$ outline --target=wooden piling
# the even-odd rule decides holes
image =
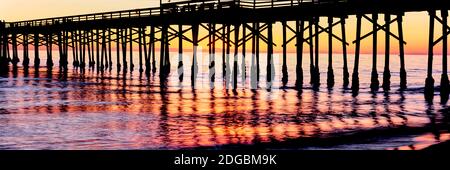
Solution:
[[[287,64],[286,65],[287,59],[287,43],[286,45],[287,40],[286,35],[287,23],[286,21],[282,21],[282,46],[283,50],[282,67],[282,83],[283,87],[285,87],[288,81],[288,77]]]
[[[377,25],[378,15],[379,14],[376,13],[372,14],[373,36],[373,53],[372,58],[373,58],[372,62],[371,81],[370,87],[372,91],[377,91],[379,88],[379,83],[377,69],[377,30]]]
[[[354,67],[352,75],[352,87],[351,87],[354,94],[359,91],[359,63],[360,47],[361,29],[361,18],[362,18],[361,14],[357,14],[356,16],[357,20],[356,31],[356,39],[355,52],[355,56]]]
[[[143,51],[142,44],[143,46],[142,41],[142,37],[143,37],[142,35],[144,31],[143,32],[143,28],[138,28],[138,42],[139,58],[139,71],[141,74],[144,70],[143,69],[143,56],[142,49]]]
[[[129,49],[130,53],[129,59],[130,65],[130,71],[131,73],[134,69],[133,56],[133,40],[134,42],[133,37],[133,28],[129,28],[129,35],[130,51]]]
[[[238,59],[239,41],[239,29],[240,25],[239,24],[235,24],[234,27],[235,36],[234,49],[234,55],[233,60],[234,58],[233,67],[233,90],[235,90],[237,89],[237,85],[238,79],[237,80],[238,70]]]
[[[310,83],[312,86],[315,82],[315,72],[314,59],[314,55],[313,34],[314,21],[312,20],[313,19],[309,20],[309,44],[310,62]]]
[[[390,69],[390,26],[389,22],[391,21],[391,17],[390,14],[385,14],[385,21],[386,25],[385,36],[385,62],[383,76],[383,82],[382,86],[385,91],[391,90],[390,89],[390,84],[391,84],[390,80],[391,76]]]
[[[213,39],[211,40],[210,41],[211,52],[210,61],[209,69],[210,73],[209,75],[210,79],[210,83],[215,82],[215,60],[216,36],[215,34],[216,30],[216,24],[213,23],[209,26],[211,26],[211,30],[210,37]]]
[[[127,64],[126,56],[127,54],[127,38],[128,40],[127,34],[128,36],[127,31],[129,29],[124,28],[126,29],[122,29],[121,35],[122,51],[122,62],[124,75],[126,72],[128,67]]]
[[[268,44],[267,51],[267,64],[266,71],[267,69],[266,79],[269,85],[271,85],[273,79],[272,72],[272,68],[273,46],[273,26],[271,22],[270,22],[266,24],[268,24],[267,33]],[[267,87],[270,88],[272,87]]]
[[[296,83],[295,85],[297,89],[301,89],[303,85],[303,70],[302,66],[303,60],[303,52],[304,34],[304,21],[302,20],[300,21],[296,21],[296,50],[297,54],[296,73]]]
[[[407,75],[405,66],[404,49],[404,45],[403,40],[404,42],[403,33],[403,25],[402,27],[403,16],[404,15],[401,14],[397,15],[398,30],[399,36],[399,49],[400,67],[400,90],[405,90],[407,87]]]
[[[345,23],[345,19],[343,16],[341,19],[341,28],[342,40],[342,44],[343,52],[342,50],[343,58],[343,84],[344,88],[347,88],[349,84],[349,74],[348,70],[347,53],[346,35]]]
[[[448,72],[447,58],[448,54],[447,55],[448,49],[447,51],[448,39],[447,35],[448,31],[448,20],[447,22],[448,16],[448,11],[446,10],[441,10],[442,20],[442,37],[442,43],[443,41],[442,48],[442,70],[440,86],[440,92],[441,100],[442,102],[446,102],[448,100],[449,96],[450,89],[448,76],[447,72]]]
[[[39,38],[39,33],[35,33],[34,36],[34,46],[35,52],[34,61],[34,65],[35,69],[38,69],[40,65],[39,49],[39,43],[40,39]]]
[[[23,61],[22,65],[23,65],[25,70],[27,70],[29,65],[29,60],[30,62],[29,58],[28,49],[29,51],[28,46],[29,41],[28,39],[29,35],[27,34],[23,34],[23,59],[24,57]]]
[[[191,83],[192,87],[195,87],[197,74],[198,72],[197,54],[198,43],[199,25],[197,24],[193,24],[195,25],[192,25],[193,50],[193,54],[191,70]]]
[[[333,61],[333,46],[332,48],[333,42],[332,44],[333,38],[333,17],[329,16],[328,19],[328,28],[329,26],[328,33],[328,65],[327,80],[327,84],[328,88],[332,88],[333,87],[335,83],[334,78]]]
[[[432,75],[433,63],[433,56],[434,36],[434,27],[435,11],[429,11],[430,20],[429,25],[429,43],[428,56],[427,73],[427,77],[425,81],[425,86],[424,93],[426,100],[430,101],[433,99],[434,95],[434,79]]]
[[[182,82],[184,77],[183,57],[183,26],[180,24],[178,28],[178,39],[179,43],[178,44],[178,67],[177,65],[178,71],[179,81]]]

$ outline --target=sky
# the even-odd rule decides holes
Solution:
[[[16,21],[63,16],[92,13],[132,9],[141,8],[154,7],[159,5],[159,0],[0,0],[0,20],[11,21]],[[408,54],[426,54],[427,52],[429,18],[426,12],[415,12],[413,13],[407,13],[404,18],[404,36],[407,43],[404,50]],[[346,30],[347,38],[350,44],[348,48],[351,54],[354,49],[354,44],[350,43],[356,38],[356,17],[350,16],[347,20]],[[281,50],[280,43],[282,39],[281,34],[281,27],[280,23],[276,23],[274,27],[274,40],[278,44],[275,50]],[[372,38],[368,38],[362,41],[362,53],[372,53]],[[378,53],[383,54],[385,49],[384,44],[385,32],[378,32]],[[327,45],[328,39],[326,34],[322,34],[320,38],[321,45],[319,46],[321,52],[327,52],[328,48]],[[363,19],[363,24],[362,35],[368,33],[373,26],[367,21]],[[398,41],[391,37],[391,53],[398,53]],[[340,52],[342,48],[337,40],[334,40],[334,52]],[[442,26],[436,24],[435,33],[435,37],[439,35],[442,31]],[[397,34],[397,23],[390,27],[394,34]],[[322,18],[320,23],[323,27],[327,25],[327,18]],[[380,13],[379,18],[380,25],[384,24],[384,18]],[[288,46],[289,51],[296,51],[293,43]],[[336,34],[340,37],[340,27],[335,27]],[[440,53],[440,44],[435,50],[435,53]],[[292,35],[290,32],[288,36]]]

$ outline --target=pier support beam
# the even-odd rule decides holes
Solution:
[[[390,80],[391,76],[390,69],[390,34],[389,36],[390,30],[390,24],[386,24],[385,30],[386,28],[385,35],[385,60],[383,76],[383,82],[382,86],[385,91],[391,90],[390,89],[390,84],[391,84]],[[390,14],[385,14],[385,22],[388,23],[391,21],[391,17]]]
[[[121,35],[121,31],[120,29],[116,29],[116,63],[117,71],[119,72],[121,68],[120,59],[120,45]]]
[[[71,35],[72,37],[72,47],[73,57],[73,61],[72,65],[75,67],[78,67],[79,66],[78,55],[78,42],[77,31],[72,31]]]
[[[313,27],[314,25],[313,20],[309,20],[309,44],[310,62],[310,83],[312,86],[315,82],[315,74],[314,57],[314,53],[313,36]]]
[[[193,54],[191,70],[191,86],[195,88],[197,74],[198,72],[197,54],[198,43],[199,25],[197,24],[193,24],[195,25],[192,25],[193,50]]]
[[[271,22],[268,23],[267,34],[268,34],[267,38],[268,40],[267,49],[267,68],[266,66],[267,71],[267,75],[266,75],[268,87],[266,88],[271,89],[273,77],[274,74],[272,74],[273,70],[272,71],[273,67],[273,26]]]
[[[233,66],[233,90],[235,90],[237,89],[238,75],[238,60],[239,42],[239,29],[240,25],[239,24],[235,24],[234,27],[235,36],[233,37],[235,38],[234,45],[234,49]]]
[[[138,28],[138,43],[139,47],[138,45],[139,53],[139,72],[142,73],[144,71],[143,66],[143,52],[142,54],[143,47],[142,49],[143,44],[142,42],[143,34],[145,33],[144,28]]]
[[[152,72],[155,73],[156,73],[156,63],[155,54],[156,56],[155,51],[155,26],[152,26],[150,29],[150,44],[151,48],[149,50],[151,51],[152,63]]]
[[[345,23],[345,19],[343,16],[341,19],[341,28],[342,40],[342,44],[343,52],[342,50],[343,56],[343,84],[344,88],[347,88],[349,84],[349,74],[348,69],[347,56],[347,52],[346,35]]]
[[[84,35],[84,31],[80,30],[79,29],[78,37],[80,45],[80,67],[83,71],[85,68],[86,63],[85,58],[85,37],[82,35]]]
[[[39,33],[35,33],[34,36],[34,44],[35,52],[34,65],[35,69],[38,69],[40,65],[39,49],[39,41],[40,41],[39,37]]]
[[[361,27],[361,23],[362,15],[358,14],[356,16],[357,20],[356,29],[356,39],[355,52],[355,56],[354,67],[352,75],[352,87],[351,87],[354,94],[358,94],[357,93],[359,90],[359,63],[360,47]]]
[[[108,67],[111,72],[112,68],[112,63],[113,65],[112,60],[112,39],[111,37],[112,33],[111,28],[109,28],[107,29],[108,33],[107,39],[108,43],[108,55],[109,61],[107,65],[106,66],[107,69]]]
[[[429,42],[428,57],[427,76],[426,80],[425,81],[425,87],[424,91],[426,100],[430,101],[433,99],[434,95],[434,80],[432,75],[433,61],[433,56],[434,36],[434,27],[435,11],[429,11],[430,20],[429,31]]]
[[[130,71],[131,73],[134,69],[133,56],[133,41],[134,43],[133,38],[133,28],[129,28],[130,32],[129,33],[130,51],[130,56],[129,60],[130,64]]]
[[[315,66],[314,77],[315,77],[314,81],[313,88],[317,90],[320,86],[320,77],[319,60],[319,24],[320,17],[315,17],[314,21],[315,29],[315,35],[314,40],[315,38],[314,45],[314,50],[315,62]]]
[[[327,84],[328,88],[332,88],[333,87],[335,83],[334,78],[333,61],[333,49],[332,45],[333,37],[333,17],[329,16],[331,17],[328,17],[329,32],[327,33],[329,34],[328,37],[328,65],[327,80]]]
[[[210,83],[216,82],[215,81],[215,60],[216,36],[215,34],[216,30],[216,24],[212,23],[210,26],[210,32],[211,30],[210,34],[209,32],[210,38],[209,42],[211,50],[210,58],[209,71]]]
[[[399,48],[400,66],[400,90],[405,90],[407,87],[407,75],[405,65],[405,58],[404,49],[404,45],[403,40],[404,42],[403,33],[403,28],[402,23],[403,19],[403,15],[397,15],[398,30],[399,36]]]
[[[127,53],[127,42],[128,36],[127,38],[128,32],[127,34],[128,29],[123,29],[121,30],[122,48],[122,59],[123,61],[122,62],[124,75],[126,73],[128,68],[127,63],[126,57]]]
[[[98,29],[96,29],[96,34],[95,38],[96,37],[94,42],[96,45],[96,57],[97,67],[97,71],[100,71],[102,67],[101,65],[100,67],[101,62],[100,61],[100,40],[101,42],[100,30]]]
[[[178,49],[178,64],[177,68],[178,68],[179,81],[182,82],[184,77],[184,72],[183,55],[183,27],[180,23],[178,33],[179,46]]]
[[[288,81],[288,76],[287,63],[286,65],[287,59],[287,43],[286,45],[287,40],[286,35],[287,23],[286,21],[282,21],[282,29],[283,35],[282,33],[283,38],[282,49],[283,47],[282,69],[282,83],[283,87],[285,87]]]
[[[449,96],[450,88],[448,76],[447,71],[448,73],[448,68],[447,55],[448,57],[447,51],[448,53],[447,47],[448,43],[448,39],[447,35],[449,31],[447,21],[448,15],[448,11],[446,10],[441,10],[442,20],[442,29],[443,33],[442,34],[442,43],[443,41],[442,48],[442,70],[441,79],[440,90],[441,102],[445,102],[448,100]]]
[[[296,21],[296,51],[297,55],[296,72],[296,85],[295,83],[296,89],[300,90],[302,88],[303,84],[303,70],[302,66],[303,62],[303,52],[304,34],[304,21],[302,20],[300,21]]]
[[[372,65],[371,78],[371,82],[370,87],[372,92],[376,92],[379,88],[379,84],[377,68],[377,29],[377,25],[378,15],[379,14],[375,13],[373,14],[372,15],[373,34],[373,46]]]
[[[12,34],[12,38],[11,36],[12,42],[12,51],[13,51],[12,53],[13,57],[11,63],[12,61],[13,67],[13,68],[17,68],[17,65],[19,61],[20,63],[20,59],[18,57],[17,38],[17,34]]]
[[[47,36],[47,44],[46,48],[47,52],[47,62],[46,60],[47,69],[49,70],[53,67],[52,52],[53,41],[53,37],[52,33],[49,33]]]
[[[29,35],[27,34],[23,34],[23,59],[24,57],[23,62],[22,64],[25,70],[28,70],[30,60],[29,57],[29,45],[28,47],[29,39],[28,41]]]
[[[260,79],[260,47],[260,25],[259,23],[255,23],[254,31],[255,30],[257,31],[253,33],[256,34],[255,39],[255,44],[256,48],[255,50],[256,66],[256,83],[257,85]]]

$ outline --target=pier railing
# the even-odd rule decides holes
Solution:
[[[15,27],[23,27],[46,26],[68,22],[78,22],[102,20],[107,20],[127,18],[135,18],[157,16],[162,14],[193,11],[204,10],[213,10],[234,8],[253,9],[288,7],[299,6],[303,4],[315,4],[344,2],[347,0],[274,0],[182,0],[180,1],[167,3],[163,3],[158,7],[128,10],[96,13],[80,15],[59,17],[48,18],[15,22],[6,23],[6,28]]]

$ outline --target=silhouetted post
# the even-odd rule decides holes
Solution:
[[[79,33],[80,46],[80,66],[83,70],[85,67],[86,62],[85,59],[85,39],[87,39],[83,36],[84,32],[85,31],[80,30]]]
[[[243,41],[242,46],[242,56],[241,60],[242,64],[241,67],[242,77],[241,81],[242,79],[242,84],[245,85],[246,75],[246,60],[245,62],[246,54],[246,42],[247,42],[246,38],[247,34],[246,33],[246,29],[245,25],[243,25],[242,32]]]
[[[359,14],[356,15],[357,19],[356,36],[355,54],[354,69],[352,75],[352,90],[354,93],[358,91],[359,89],[359,63],[360,47],[361,29],[361,17],[363,17]]]
[[[112,33],[111,28],[108,28],[108,49],[109,63],[108,63],[110,71],[112,68],[112,40],[111,35]]]
[[[122,29],[121,35],[122,41],[122,59],[123,61],[122,62],[124,75],[127,70],[127,62],[126,58],[127,50],[126,51],[127,47],[127,38],[128,40],[127,34],[128,36],[127,31],[129,29],[124,28],[126,29]]]
[[[286,33],[286,29],[287,25],[286,21],[282,21],[282,28],[283,36],[282,34],[283,41],[282,45],[283,49],[283,55],[282,72],[282,81],[283,87],[286,86],[286,85],[288,81],[288,74],[286,62],[287,58],[287,46],[286,41],[287,43]]]
[[[271,22],[270,22],[266,24],[268,24],[268,26],[267,30],[268,38],[267,36],[268,41],[267,54],[267,76],[267,81],[269,85],[271,85],[273,77],[272,76],[272,68],[273,46],[273,27]],[[270,86],[269,88],[271,88]]]
[[[255,54],[256,62],[256,79],[258,83],[260,79],[260,63],[259,65],[260,57],[260,24],[258,23],[256,23],[254,29],[257,31],[253,34],[256,34],[255,46],[256,46]]]
[[[223,78],[227,77],[226,76],[226,60],[225,62],[226,54],[226,45],[227,47],[226,43],[227,45],[226,38],[226,25],[223,25],[222,36],[223,36],[222,39],[223,37],[222,44],[222,70]]]
[[[131,73],[134,69],[133,56],[133,28],[128,29],[130,30],[129,34],[130,50],[130,60],[129,58],[130,66],[130,71]]]
[[[64,61],[63,59],[64,64],[63,62],[64,73],[67,73],[68,69],[68,50],[69,44],[68,39],[69,41],[68,35],[68,31],[64,31],[64,39],[63,37],[64,43]]]
[[[234,27],[235,37],[234,48],[234,52],[233,73],[233,90],[236,90],[237,88],[238,66],[238,60],[239,38],[239,29],[240,25],[239,24],[235,24]]]
[[[192,87],[195,87],[196,75],[197,77],[198,69],[197,56],[198,40],[199,26],[198,24],[194,24],[193,26],[192,24],[192,29],[193,47],[193,54],[191,70],[191,81]]]
[[[315,69],[314,73],[315,77],[315,82],[313,86],[316,90],[320,85],[320,77],[319,60],[319,19],[320,19],[319,17],[315,17],[314,21],[315,23],[315,39],[314,43],[315,49]]]
[[[343,58],[343,85],[345,88],[348,87],[349,83],[349,76],[347,60],[347,51],[346,36],[345,23],[345,19],[343,16],[341,19],[341,32],[342,36]]]
[[[446,10],[441,10],[442,20],[442,29],[443,31],[442,36],[443,45],[442,50],[443,48],[442,57],[442,67],[441,82],[440,89],[441,101],[445,102],[446,101],[448,100],[449,92],[450,91],[449,82],[447,71],[447,52],[448,38],[447,40],[448,27],[447,23],[448,11]]]
[[[60,71],[63,70],[63,61],[62,63],[63,57],[63,38],[62,40],[63,33],[59,32],[58,31],[57,36],[59,55],[59,67]]]
[[[73,63],[72,63],[74,67],[78,67],[79,66],[78,53],[78,36],[77,38],[78,34],[77,31],[73,31],[72,34],[72,41],[73,41],[72,45],[72,49],[74,53],[74,56]]]
[[[310,62],[310,84],[313,85],[315,81],[315,76],[314,71],[315,73],[314,58],[314,53],[313,36],[313,20],[309,20],[309,44]]]
[[[215,57],[216,39],[215,33],[216,29],[216,25],[214,23],[210,25],[211,27],[210,39],[211,38],[213,39],[211,40],[210,41],[210,46],[212,51],[211,52],[210,60],[209,71],[210,82],[215,82]]]
[[[383,84],[382,86],[385,91],[390,90],[390,79],[391,75],[390,70],[390,24],[388,24],[391,20],[390,14],[385,14],[386,29],[385,33],[386,38],[385,39],[385,64],[383,76]]]
[[[39,33],[35,33],[34,36],[35,55],[34,64],[35,69],[38,69],[40,65],[39,50]]]
[[[332,88],[333,87],[335,83],[334,79],[333,62],[333,57],[332,55],[333,51],[332,42],[333,28],[332,30],[333,24],[333,17],[329,16],[328,19],[329,32],[328,39],[328,67],[327,80],[327,84],[328,88]]]
[[[304,21],[302,20],[300,21],[296,21],[296,48],[297,54],[296,73],[296,84],[295,84],[297,89],[301,89],[303,85],[303,71],[302,67],[303,59],[303,51],[304,33]]]
[[[429,44],[428,57],[427,76],[425,83],[425,88],[424,90],[425,94],[425,98],[430,101],[431,100],[433,99],[434,95],[434,80],[432,76],[433,54],[434,34],[434,25],[435,11],[429,11],[430,20],[429,27],[430,25],[429,34]]]
[[[164,50],[165,54],[164,57],[165,55],[165,68],[164,68],[167,75],[169,74],[171,70],[170,55],[169,41],[169,37],[168,32],[166,32],[167,34],[165,37],[166,41],[165,39],[165,46]]]
[[[116,55],[117,69],[119,72],[121,68],[120,59],[120,44],[121,34],[121,30],[117,28],[116,31]]]
[[[153,25],[150,30],[150,44],[151,48],[152,62],[152,72],[155,73],[156,73],[156,63],[155,54],[156,56],[155,51],[155,28]]]
[[[144,27],[143,32],[143,48],[144,52],[145,66],[145,73],[147,77],[150,75],[150,69],[151,71],[150,64],[150,57],[149,52],[151,51],[147,51],[151,48],[151,46],[147,47],[147,40],[146,27]]]
[[[25,70],[27,70],[29,65],[29,60],[30,62],[28,52],[28,34],[23,34],[23,59],[24,57],[23,61],[22,65],[23,65]]]
[[[228,90],[229,86],[230,79],[231,73],[231,68],[229,59],[230,57],[231,39],[231,25],[228,24],[226,27],[226,54],[225,59],[224,61],[226,65],[225,73],[225,79],[226,87]]]
[[[378,14],[374,13],[373,15],[372,13],[373,35],[373,59],[372,66],[371,79],[371,83],[370,87],[372,91],[376,91],[379,89],[379,85],[377,69],[377,30],[377,26]]]
[[[95,54],[93,53],[95,53],[95,49],[94,47],[95,43],[94,34],[94,30],[91,30],[91,34],[90,36],[91,40],[90,38],[91,43],[91,47],[92,51],[91,49],[92,60],[91,67],[94,68],[96,62],[94,58],[95,58]],[[97,61],[98,63],[98,60]]]
[[[403,90],[407,88],[407,75],[405,66],[404,51],[404,45],[403,41],[404,41],[403,35],[402,18],[403,15],[399,15],[401,14],[397,15],[398,30],[399,36],[399,48],[400,66],[400,89]]]
[[[252,55],[250,72],[251,88],[252,90],[256,88],[256,81],[257,83],[256,76],[256,42],[256,31],[254,30],[256,27],[256,23],[252,23],[252,27],[253,29],[251,33],[252,37],[252,48],[251,46]]]
[[[182,56],[183,52],[183,27],[180,23],[178,33],[179,46],[178,50],[178,69],[179,81],[183,82],[184,73],[183,60]]]
[[[46,64],[48,69],[51,69],[53,67],[52,54],[53,38],[52,32],[51,34],[50,32],[47,36],[47,59]]]
[[[105,67],[105,63],[107,65],[108,60],[107,55],[107,51],[106,47],[107,49],[106,38],[106,30],[104,30],[106,29],[102,30],[102,36],[101,34],[102,43],[101,41],[102,46],[101,51],[102,49],[101,54],[101,63],[100,67],[101,71],[103,71]]]
[[[93,56],[91,56],[91,43],[90,32],[86,31],[85,32],[85,38],[87,42],[86,41],[87,47],[89,49],[87,49],[89,61],[89,67],[91,67],[93,62],[92,59]]]
[[[143,28],[138,28],[139,32],[138,30],[138,41],[139,47],[138,45],[139,49],[139,72],[142,73],[143,71],[143,65],[142,67],[143,61],[142,45],[142,40]]]
[[[17,41],[17,34],[13,33],[11,38],[12,43],[13,57],[11,63],[12,61],[13,67],[13,68],[17,68],[17,63],[20,61],[18,57]]]
[[[100,70],[101,68],[100,63],[101,65],[100,58],[100,41],[101,39],[100,34],[100,30],[98,29],[96,29],[96,32],[95,41],[94,41],[96,45],[96,56],[97,66],[97,70]]]

